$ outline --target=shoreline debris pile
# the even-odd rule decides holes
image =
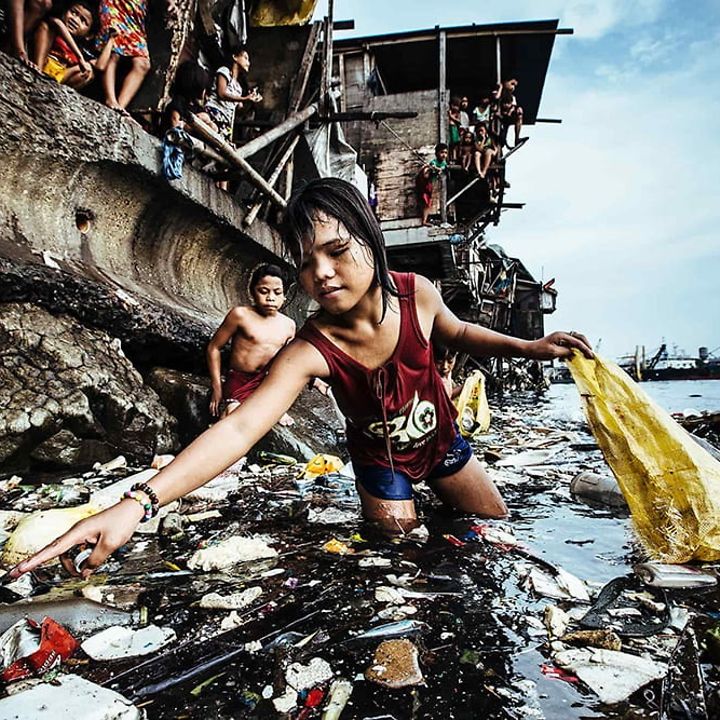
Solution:
[[[287,465],[266,454],[262,464],[237,464],[202,492],[178,502],[151,533],[138,533],[87,581],[70,577],[56,564],[0,588],[0,654],[4,667],[39,650],[52,650],[34,633],[35,646],[8,640],[7,631],[26,616],[40,625],[47,616],[63,627],[80,647],[39,670],[42,677],[6,684],[0,717],[36,718],[39,706],[77,708],[77,720],[91,707],[121,718],[264,718],[512,718],[657,717],[661,707],[699,707],[708,719],[720,713],[720,622],[717,566],[708,564],[688,570],[651,563],[633,536],[627,509],[571,494],[573,479],[581,475],[608,477],[608,469],[585,424],[556,419],[546,402],[521,397],[494,409],[491,430],[477,439],[477,452],[509,504],[511,519],[498,522],[444,512],[427,488],[418,485],[417,503],[423,526],[391,540],[361,520],[350,468],[328,463],[324,475],[307,471],[321,462]],[[118,464],[111,471],[98,470],[40,485],[18,478],[1,481],[0,525],[6,538],[33,510],[50,507],[71,488],[76,506],[143,469]]]

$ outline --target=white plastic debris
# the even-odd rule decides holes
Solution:
[[[580,579],[559,567],[556,576],[552,576],[546,571],[534,567],[529,570],[528,577],[535,592],[542,596],[557,599],[572,599],[584,602],[589,602],[590,598],[586,587]]]
[[[298,692],[312,688],[331,679],[333,674],[331,667],[328,662],[319,657],[313,657],[307,665],[303,665],[300,663],[293,663],[287,668],[285,677],[288,684],[290,686]]]
[[[5,585],[5,589],[9,590],[23,598],[29,597],[32,593],[34,589],[34,584],[32,575],[30,573],[26,573],[16,580]]]
[[[392,560],[389,558],[377,557],[364,557],[359,560],[359,568],[382,567],[390,567],[392,564]]]
[[[308,521],[313,524],[330,525],[340,525],[352,522],[356,519],[357,515],[354,511],[346,511],[332,506],[327,507],[320,511],[310,508],[308,515]]]
[[[576,674],[583,682],[595,692],[603,703],[612,704],[625,700],[633,693],[651,681],[663,678],[668,670],[666,665],[646,658],[617,651],[592,648],[581,648],[562,651],[555,656],[554,660],[557,665]]]
[[[504,457],[495,463],[496,467],[524,467],[544,464],[559,452],[560,448],[550,450],[530,450],[518,453],[508,457]]]
[[[127,461],[125,457],[120,455],[103,464],[97,463],[93,466],[94,470],[102,474],[110,473],[110,472],[127,467]]]
[[[236,628],[243,624],[243,619],[238,615],[237,611],[233,610],[221,621],[220,628],[223,632],[229,631]]]
[[[209,502],[218,502],[226,499],[229,494],[238,490],[241,482],[240,472],[241,474],[247,461],[247,457],[242,457],[238,461],[204,485],[189,493],[184,497],[189,500]]]
[[[243,591],[224,596],[214,592],[204,595],[199,602],[199,607],[207,609],[232,610],[236,610],[241,609],[249,605],[262,595],[263,589],[258,586],[254,586]]]
[[[273,699],[273,705],[278,713],[288,713],[297,706],[298,700],[298,693],[291,688],[288,688],[283,695]]]
[[[343,679],[338,679],[333,681],[330,687],[328,695],[328,702],[322,716],[322,720],[339,720],[341,714],[348,702],[353,690],[353,686],[350,681]]]
[[[233,536],[218,543],[196,551],[188,562],[188,568],[195,570],[201,569],[206,572],[228,569],[237,563],[267,558],[277,557],[278,553],[272,548],[260,537]]]
[[[389,586],[380,586],[375,589],[375,600],[379,602],[390,604],[401,605],[405,604],[405,596],[399,589]]]
[[[544,611],[544,622],[550,636],[554,638],[561,637],[566,632],[570,619],[567,613],[557,606],[547,606]]]
[[[425,525],[421,525],[408,532],[405,536],[406,538],[423,544],[427,542],[429,538],[429,531]]]
[[[64,675],[54,679],[53,684],[41,683],[23,692],[0,700],[0,718],[13,718],[13,720],[141,720],[144,714],[128,700],[118,693],[95,684],[76,675]]]
[[[46,266],[56,270],[60,270],[61,268],[57,261],[57,260],[61,259],[59,257],[47,250],[43,250],[41,254],[43,261]]]
[[[39,647],[40,637],[38,632],[31,627],[26,619],[21,619],[8,628],[0,637],[0,669],[6,668],[19,658],[26,657],[36,651]]]
[[[171,628],[150,625],[139,630],[118,626],[109,627],[84,641],[81,646],[84,652],[93,659],[99,661],[105,661],[121,658],[141,656],[149,654],[164,647],[176,639],[176,632]]]

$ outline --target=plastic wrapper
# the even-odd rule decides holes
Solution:
[[[720,463],[694,441],[671,416],[651,400],[641,388],[617,365],[597,357],[589,359],[576,353],[567,364],[580,393],[591,429],[628,503],[637,533],[651,556],[667,563],[682,563],[692,560],[714,561],[720,559]]]
[[[485,388],[485,378],[481,371],[477,370],[469,375],[464,384],[461,392],[455,402],[458,412],[458,422],[461,434],[467,438],[473,437],[488,430],[491,418]]]

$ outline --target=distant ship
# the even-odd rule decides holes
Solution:
[[[706,347],[699,347],[697,357],[692,357],[676,350],[670,355],[666,343],[662,343],[656,352],[648,361],[645,357],[644,349],[637,348],[634,356],[627,356],[620,359],[620,365],[635,379],[639,381],[694,380],[720,379],[720,360],[712,355]]]

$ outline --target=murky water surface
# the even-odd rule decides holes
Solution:
[[[223,517],[190,524],[181,539],[153,538],[142,547],[131,542],[122,553],[122,564],[106,581],[120,585],[136,579],[145,589],[140,597],[156,624],[173,626],[179,634],[178,646],[146,661],[77,664],[72,670],[116,688],[143,706],[151,719],[188,718],[278,718],[271,701],[262,696],[282,694],[287,665],[320,657],[329,662],[335,674],[353,682],[353,693],[342,719],[479,718],[570,720],[584,718],[660,718],[661,682],[652,683],[623,703],[604,707],[588,688],[543,674],[553,664],[542,622],[544,608],[559,601],[538,597],[523,580],[528,570],[547,561],[587,581],[595,591],[613,578],[630,573],[632,564],[646,557],[635,540],[628,517],[604,507],[592,507],[569,496],[568,483],[579,470],[607,471],[581,419],[574,386],[554,386],[544,401],[531,397],[513,398],[495,410],[491,432],[477,443],[479,456],[492,449],[508,455],[551,440],[554,454],[545,465],[524,469],[488,468],[509,504],[511,519],[501,524],[541,560],[531,560],[509,547],[490,544],[469,530],[479,519],[445,514],[427,489],[420,489],[418,504],[429,533],[428,543],[379,539],[359,519],[330,527],[308,523],[308,509],[340,502],[337,494],[322,492],[301,495],[290,472],[280,468],[244,482],[230,504],[217,505]],[[419,624],[410,636],[418,647],[425,686],[387,690],[363,678],[379,640],[355,641],[357,634],[391,621],[391,607],[375,598],[376,587],[393,584],[387,575],[406,576],[412,591],[432,594],[405,600],[417,611],[406,619]],[[278,559],[240,566],[230,574],[184,575],[154,579],[146,574],[168,570],[167,561],[181,570],[200,541],[236,533],[264,533],[281,554]],[[193,605],[207,591],[228,592],[252,585],[263,587],[262,598],[242,614],[246,624],[215,638],[226,612],[203,610]],[[720,409],[720,383],[690,383],[696,398],[680,387],[650,389],[670,409]],[[720,606],[717,593],[671,593],[671,602],[696,609],[701,634]],[[330,555],[322,546],[333,537],[341,540],[354,550],[350,556]],[[706,682],[717,703],[717,670],[705,664]],[[321,718],[321,710],[298,708],[290,718]],[[389,566],[360,568],[364,557],[384,558]],[[246,651],[244,643],[260,638],[261,652]],[[643,644],[631,643],[630,652],[643,652]],[[567,609],[580,606],[573,602],[559,602]]]

